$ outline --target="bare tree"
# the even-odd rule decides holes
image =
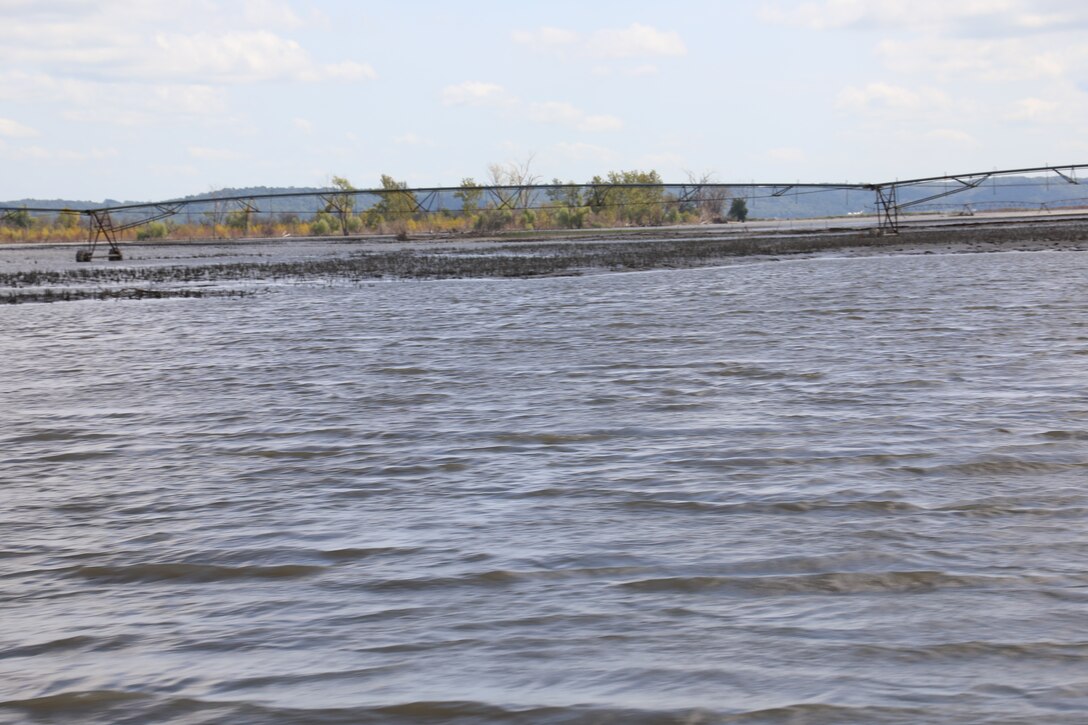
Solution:
[[[536,158],[533,152],[522,163],[512,162],[505,164],[490,164],[488,168],[491,183],[495,186],[520,187],[497,193],[504,207],[528,209],[531,200],[532,190],[524,187],[536,185],[540,180],[540,176],[531,172],[532,161]]]
[[[732,198],[728,188],[709,186],[714,183],[714,172],[705,172],[698,176],[690,171],[686,171],[689,184],[696,187],[691,201],[699,215],[701,221],[719,223],[724,221],[725,216],[724,211],[725,203]]]

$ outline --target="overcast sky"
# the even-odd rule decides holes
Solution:
[[[533,160],[532,169],[544,178],[582,181],[613,169],[657,169],[667,181],[713,172],[717,181],[868,181],[1088,161],[1088,4],[1078,0],[738,0],[483,2],[304,0],[0,0],[0,198],[163,199],[222,187],[324,185],[334,173],[362,188],[376,186],[383,172],[416,186],[457,185],[465,176],[485,180],[489,164]]]

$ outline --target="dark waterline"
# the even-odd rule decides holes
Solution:
[[[734,722],[757,723],[1080,722],[1088,703],[1085,572],[1088,452],[1088,253],[1071,252],[808,260],[727,268],[526,281],[466,281],[288,288],[256,297],[0,307],[0,497],[0,722],[296,722]]]

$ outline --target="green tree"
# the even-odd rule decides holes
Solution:
[[[400,182],[388,175],[382,174],[381,179],[381,198],[368,212],[368,224],[372,213],[377,217],[379,223],[383,220],[389,222],[400,239],[407,236],[408,221],[419,211],[419,205],[414,194],[407,190],[407,182]]]
[[[243,233],[244,234],[248,232],[249,220],[249,214],[244,210],[235,210],[227,213],[225,219],[225,225],[229,228]]]
[[[310,223],[309,229],[312,236],[326,236],[331,232],[332,228],[328,221],[327,215],[323,216],[319,215]]]
[[[33,219],[28,211],[24,208],[19,210],[0,213],[0,222],[18,229],[29,229],[33,224]]]
[[[325,211],[329,213],[335,213],[343,235],[347,236],[354,226],[352,223],[355,200],[355,188],[345,177],[333,176],[331,180],[331,185],[335,192],[322,197],[326,203]]]
[[[79,224],[81,215],[77,212],[67,208],[66,208],[57,214],[56,225],[64,229],[71,229],[77,227]]]
[[[163,221],[152,221],[137,231],[136,240],[162,239],[166,237],[169,232],[168,226]]]
[[[480,203],[483,193],[482,189],[473,178],[467,177],[462,180],[459,190],[453,195],[461,201],[462,212],[468,215],[472,215],[479,209]]]
[[[594,212],[613,222],[642,226],[662,224],[665,213],[664,205],[668,201],[660,175],[655,170],[645,171],[633,170],[629,171],[611,171],[605,179],[595,176],[589,183],[590,188],[587,203]],[[632,187],[628,185],[642,185]]]
[[[589,211],[583,198],[580,186],[572,181],[564,183],[557,178],[552,178],[551,187],[545,192],[553,206],[557,208],[555,218],[561,226],[568,228],[582,228]]]
[[[732,199],[728,215],[728,218],[742,222],[746,221],[748,214],[748,209],[745,199],[738,197]]]

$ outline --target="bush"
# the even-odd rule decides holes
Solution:
[[[168,235],[169,229],[165,223],[160,221],[155,221],[149,223],[137,232],[136,239],[140,241],[152,239],[163,239]]]

